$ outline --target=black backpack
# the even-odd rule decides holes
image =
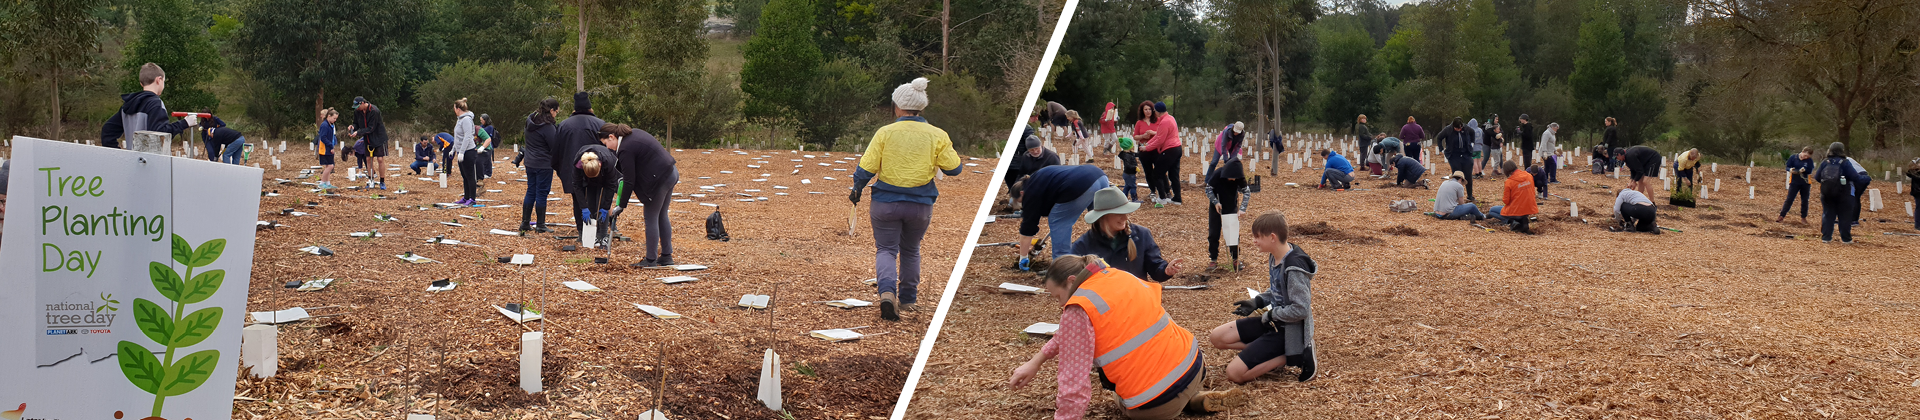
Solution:
[[[1843,159],[1829,159],[1820,166],[1815,178],[1821,184],[1821,191],[1822,195],[1845,196],[1853,195],[1848,184],[1852,169],[1850,164]]]
[[[725,242],[730,240],[730,236],[726,233],[720,212],[715,210],[706,220],[707,239]]]

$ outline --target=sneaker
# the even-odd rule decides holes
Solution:
[[[378,183],[378,188],[381,190],[386,190],[387,188],[384,182],[384,181]]]
[[[467,198],[462,198],[452,203],[458,206],[466,206],[471,203]]]
[[[1236,387],[1225,391],[1204,391],[1197,394],[1193,401],[1188,404],[1189,408],[1202,412],[1221,412],[1243,406],[1249,399],[1243,388]]]
[[[1298,376],[1300,382],[1310,381],[1316,377],[1317,365],[1317,354],[1313,346],[1307,346],[1302,354],[1294,356],[1289,356],[1288,364],[1295,364],[1294,362],[1299,362],[1296,366],[1300,367],[1300,372]]]
[[[659,257],[655,259],[656,263],[663,266],[670,265],[677,265],[669,254],[663,254],[665,253],[659,255]]]
[[[883,320],[892,321],[900,321],[896,306],[895,295],[890,292],[880,294],[880,316]]]
[[[1854,241],[1850,240],[1844,240],[1843,239],[1842,244],[1846,244],[1849,245],[1854,244]]]
[[[554,232],[553,230],[548,228],[543,225],[536,225],[532,227],[532,231],[536,233],[550,233]]]
[[[1824,243],[1831,243],[1831,239],[1822,239],[1821,242]]]
[[[630,265],[630,267],[637,268],[649,268],[653,267],[662,266],[655,260],[644,260]]]

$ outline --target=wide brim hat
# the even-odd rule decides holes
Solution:
[[[1082,217],[1085,223],[1092,224],[1107,214],[1129,214],[1139,209],[1141,204],[1128,200],[1120,188],[1111,186],[1095,192],[1091,209]]]

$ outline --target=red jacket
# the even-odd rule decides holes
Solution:
[[[1503,196],[1503,201],[1505,205],[1501,210],[1502,216],[1524,216],[1537,214],[1539,211],[1536,200],[1536,189],[1532,175],[1524,170],[1513,172],[1505,181]]]

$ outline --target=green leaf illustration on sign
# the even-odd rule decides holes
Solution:
[[[171,339],[175,326],[174,320],[164,309],[154,302],[144,299],[135,299],[134,310],[136,323],[141,331],[149,338],[163,346],[171,344]]]
[[[175,347],[187,347],[195,345],[204,340],[218,327],[218,323],[223,313],[223,309],[218,307],[202,308],[186,316],[174,326],[170,344]]]
[[[195,249],[189,262],[182,262],[190,267],[196,268],[208,266],[214,262],[223,252],[227,241],[223,239],[215,239],[203,244]]]
[[[156,393],[160,388],[160,382],[164,373],[164,369],[161,364],[148,349],[129,341],[120,341],[117,348],[117,357],[124,375],[137,387],[149,393]]]
[[[191,281],[187,282],[183,294],[178,299],[180,303],[191,304],[199,303],[209,298],[216,292],[224,281],[225,270],[212,270],[193,277]]]
[[[211,265],[223,254],[227,240],[215,238],[194,248],[184,237],[172,235],[171,254],[173,261],[187,268],[184,275],[163,262],[152,262],[149,268],[151,282],[159,293],[174,305],[171,313],[159,303],[136,298],[133,306],[136,324],[147,337],[165,348],[164,359],[155,357],[152,350],[131,341],[120,341],[117,352],[123,373],[136,387],[155,396],[151,417],[161,417],[166,397],[182,395],[194,391],[211,376],[220,359],[219,350],[203,350],[175,359],[176,350],[199,344],[215,332],[224,313],[223,307],[208,307],[187,313],[186,305],[204,302],[218,292],[225,279],[225,270],[210,270],[194,276],[194,269]]]
[[[159,262],[152,262],[149,267],[150,279],[155,287],[162,295],[170,300],[179,300],[181,296],[181,290],[184,286],[181,276],[166,264]]]
[[[219,358],[219,352],[215,350],[206,350],[187,355],[167,368],[167,379],[161,383],[160,390],[156,394],[162,397],[183,395],[196,389],[210,377]]]

